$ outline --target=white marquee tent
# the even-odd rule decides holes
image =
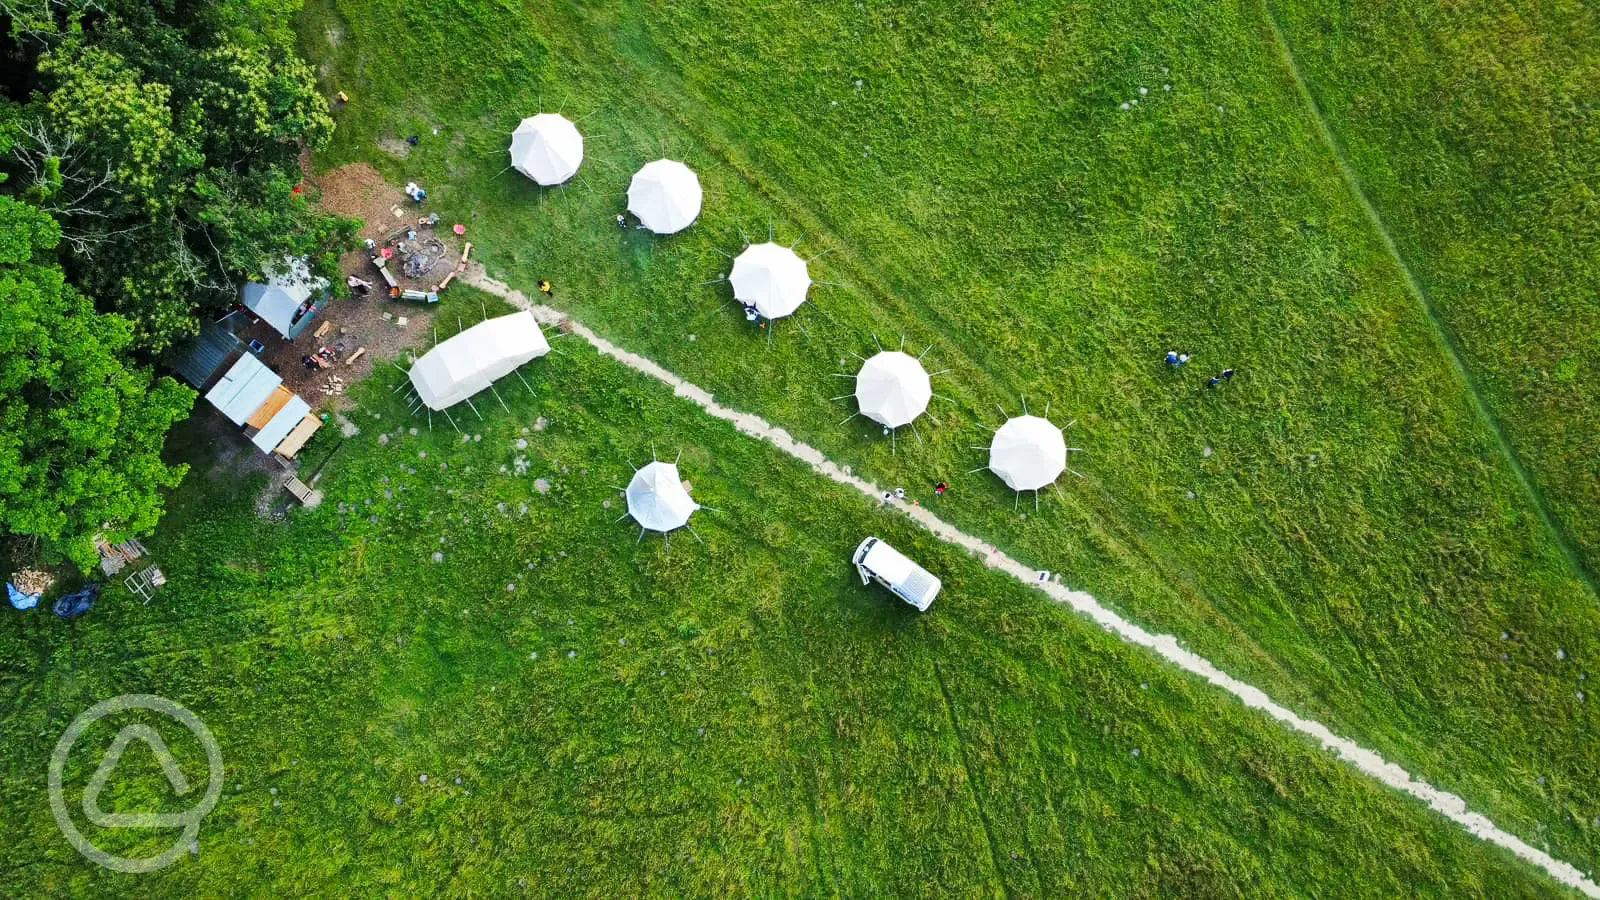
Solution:
[[[659,461],[653,461],[636,472],[625,490],[628,512],[641,527],[649,531],[668,532],[686,525],[692,513],[700,508],[684,487],[676,464]]]
[[[909,424],[926,410],[932,395],[929,376],[917,358],[900,351],[882,351],[865,362],[856,377],[855,396],[862,414],[884,426],[895,429]]]
[[[1067,450],[1062,431],[1047,420],[1037,416],[1026,415],[1010,419],[996,432],[991,442],[988,467],[1015,491],[1037,490],[1050,484],[1065,470]]]
[[[411,381],[423,403],[433,410],[445,409],[489,387],[492,383],[525,363],[548,353],[550,346],[530,311],[523,311],[483,321],[438,344],[415,362],[409,373]]]
[[[746,305],[753,305],[763,318],[775,319],[790,315],[804,302],[811,283],[807,263],[791,249],[772,242],[750,245],[735,259],[730,278],[736,300]]]
[[[574,176],[583,160],[584,150],[583,138],[572,122],[559,114],[544,113],[524,119],[513,132],[509,150],[513,167],[540,185],[551,186],[564,183]]]
[[[672,234],[687,228],[698,216],[701,210],[703,193],[697,176],[682,162],[664,159],[651,162],[642,167],[633,177],[628,190],[628,209],[651,231],[658,234]]]

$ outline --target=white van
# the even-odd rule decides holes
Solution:
[[[926,612],[942,587],[941,580],[913,562],[877,537],[868,537],[857,547],[852,560],[864,585],[874,580],[920,611]]]

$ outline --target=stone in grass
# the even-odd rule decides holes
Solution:
[[[514,592],[516,589],[516,583],[507,583],[507,592]]]
[[[454,779],[454,785],[459,786],[463,784],[463,779],[459,776]]]
[[[1141,757],[1141,750],[1138,748],[1133,748],[1131,751],[1131,755],[1136,758]]]
[[[608,499],[604,500],[602,504],[603,508],[608,510],[612,508],[612,501]]]
[[[1214,452],[1213,448],[1209,446],[1205,446],[1202,451],[1202,456],[1208,458],[1212,456]]]
[[[551,489],[550,482],[544,478],[540,478],[535,480],[535,489],[542,494],[548,494]]]
[[[445,557],[444,553],[435,551],[432,555],[432,559],[434,563],[442,563]]]
[[[389,441],[389,435],[387,433],[378,435],[378,443],[381,445],[386,445]]]
[[[533,428],[538,431],[542,431],[546,429],[548,425],[547,419],[541,416],[537,418]]]
[[[573,651],[569,651],[567,655],[569,659],[575,658],[577,654],[575,650],[571,650]]]
[[[403,800],[401,796],[397,795],[394,798],[394,805],[398,807],[399,806],[403,805]]]
[[[1566,651],[1564,649],[1558,648],[1555,655],[1556,655],[1557,660],[1564,661],[1567,657]]]
[[[528,440],[521,438],[519,438],[514,445],[517,450],[525,450],[528,446]]]
[[[412,436],[418,436],[419,432],[418,428],[413,426],[408,429],[409,434]]]
[[[424,773],[419,775],[419,782],[423,784],[427,784],[429,780],[428,776]]]
[[[268,792],[275,797],[279,792],[278,787],[270,787]]]

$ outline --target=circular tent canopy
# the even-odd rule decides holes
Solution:
[[[583,160],[583,139],[573,123],[561,115],[546,113],[523,119],[512,135],[510,151],[513,168],[541,185],[549,186],[562,184],[572,178]]]
[[[701,211],[703,192],[695,173],[681,162],[663,159],[651,162],[642,167],[633,177],[628,190],[628,209],[651,231],[658,234],[671,234],[682,230],[692,223]]]
[[[625,491],[628,511],[635,521],[649,531],[668,532],[686,525],[691,515],[699,506],[684,487],[676,464],[654,461],[636,472]]]
[[[925,411],[932,395],[929,376],[916,358],[899,351],[885,351],[877,354],[865,362],[856,378],[855,396],[862,414],[884,426],[896,428],[909,424]]]
[[[989,468],[1014,490],[1036,490],[1052,483],[1065,469],[1066,448],[1062,431],[1044,418],[1026,415],[1010,419],[995,433],[990,447]]]
[[[772,242],[748,246],[735,260],[730,278],[736,299],[746,305],[753,305],[763,318],[775,319],[790,315],[804,302],[811,283],[807,263],[791,249]]]

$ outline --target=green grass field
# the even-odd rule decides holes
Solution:
[[[300,21],[302,53],[352,102],[320,167],[368,160],[397,183],[420,180],[443,215],[464,224],[491,272],[524,289],[548,276],[560,305],[612,340],[777,423],[867,477],[929,501],[934,480],[953,483],[939,515],[1077,587],[1444,788],[1528,841],[1586,870],[1600,865],[1600,753],[1588,675],[1600,650],[1593,567],[1594,429],[1593,147],[1581,142],[1594,36],[1565,8],[1519,18],[1505,8],[1325,12],[1283,4],[829,4],[312,0]],[[463,445],[451,430],[404,436],[383,375],[360,390],[362,433],[332,455],[325,506],[278,527],[253,518],[246,487],[195,475],[152,542],[174,583],[150,609],[115,601],[74,627],[35,618],[0,631],[8,752],[0,793],[20,814],[0,868],[41,892],[121,890],[132,883],[89,868],[57,837],[33,770],[73,715],[99,698],[134,689],[163,693],[199,711],[228,747],[230,783],[200,861],[156,875],[165,892],[302,891],[625,893],[1351,894],[1546,893],[1551,883],[1293,736],[682,403],[576,345],[527,369],[533,383]],[[1022,397],[1073,428],[1082,478],[1019,506],[972,450]],[[875,338],[927,352],[944,401],[893,447],[835,397]],[[733,253],[769,232],[814,259],[812,301],[767,340],[740,317],[719,277]],[[666,552],[602,506],[652,444],[683,461],[708,512]],[[708,191],[701,221],[667,240],[613,226],[632,170],[664,154],[691,163]],[[882,533],[947,580],[933,614],[915,617],[855,583],[843,559],[865,532]],[[505,166],[509,129],[541,108],[578,119],[588,156],[574,184],[544,192]],[[1425,297],[1415,295],[1351,183],[1368,194]],[[499,473],[535,416],[527,476]],[[403,162],[377,139],[422,136]],[[1161,365],[1167,348],[1196,355],[1187,371]],[[1214,391],[1204,377],[1231,365],[1241,376]]]
[[[278,525],[256,519],[248,485],[198,466],[154,549],[174,581],[153,607],[118,601],[71,628],[39,616],[3,634],[7,673],[6,882],[24,893],[375,893],[669,895],[728,893],[1209,894],[1549,892],[1540,877],[1302,741],[842,489],[578,344],[525,369],[534,394],[518,386],[465,443],[449,428],[416,436],[382,375],[362,388],[358,435],[332,455],[323,506]],[[83,863],[59,837],[24,761],[46,756],[70,717],[96,700],[128,690],[161,693],[199,712],[225,748],[226,789],[201,833],[201,859],[146,876],[113,875]],[[669,545],[615,522],[615,488],[652,447],[676,454],[705,510]],[[948,585],[937,615],[921,616],[860,585],[843,560],[864,533],[879,533],[939,570]],[[116,796],[131,809],[168,793],[148,772]],[[152,842],[118,847],[130,855],[161,850]]]
[[[1074,583],[1147,625],[1176,632],[1224,668],[1438,781],[1565,859],[1600,861],[1593,712],[1577,695],[1599,648],[1595,598],[1561,551],[1339,168],[1259,8],[1074,6],[1055,16],[999,4],[967,18],[930,6],[807,9],[708,3],[585,6],[439,4],[441,28],[412,35],[393,28],[400,6],[376,2],[313,7],[304,19],[304,50],[324,62],[328,86],[354,90],[329,162],[370,159],[396,179],[424,178],[445,211],[468,222],[489,266],[522,286],[551,276],[560,303],[621,344],[658,359],[733,405],[760,412],[885,484],[955,483],[947,518],[1042,566],[1069,572]],[[873,335],[931,349],[938,390],[955,401],[896,451],[831,398]],[[983,459],[971,449],[1023,393],[1076,427],[1086,481],[1068,480],[1035,515],[987,475],[964,476]],[[744,241],[769,228],[817,255],[815,301],[767,347],[712,284]],[[665,153],[689,160],[708,188],[707,212],[692,230],[664,241],[616,231],[610,221],[635,166]],[[566,110],[589,135],[587,167],[572,186],[544,193],[505,167],[505,136],[519,117],[542,108]],[[452,76],[423,82],[390,76],[389,58],[432,59]],[[403,164],[376,150],[379,135],[426,137]],[[1228,365],[1243,373],[1226,391],[1206,391],[1203,377]],[[1181,375],[1159,363],[1169,346],[1198,355]]]
[[[1600,503],[1600,366],[1600,303],[1596,303],[1596,249],[1600,242],[1600,147],[1592,138],[1597,81],[1600,77],[1600,27],[1591,9],[1569,1],[1531,4],[1484,3],[1461,9],[1444,4],[1351,8],[1336,15],[1294,4],[1273,7],[1348,157],[1446,326],[1592,580],[1600,565],[1600,525],[1591,513]]]

